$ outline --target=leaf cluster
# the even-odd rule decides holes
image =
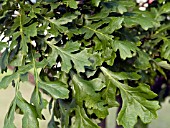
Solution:
[[[64,128],[99,128],[98,124],[99,120],[107,117],[109,108],[122,106],[117,118],[117,123],[125,128],[133,128],[137,122],[138,116],[146,124],[150,122],[157,117],[156,111],[160,108],[158,101],[153,100],[157,95],[149,89],[154,83],[154,79],[158,73],[166,78],[165,70],[169,70],[170,53],[169,20],[168,18],[170,13],[169,7],[170,3],[159,0],[155,4],[158,6],[151,6],[145,11],[140,11],[134,0],[109,0],[96,0],[86,1],[82,0],[78,1],[74,0],[37,0],[35,3],[28,0],[0,0],[0,32],[2,36],[0,44],[1,55],[0,56],[0,65],[1,73],[6,72],[11,65],[14,68],[13,73],[2,78],[0,82],[0,89],[6,89],[12,82],[15,92],[15,96],[12,101],[4,122],[4,128],[15,128],[14,119],[14,113],[19,110],[22,115],[23,113],[22,128],[39,128],[38,118],[43,120],[46,115],[42,115],[42,110],[48,106],[51,113],[51,119],[48,125],[49,128],[55,128],[60,126]],[[22,96],[20,89],[21,83],[28,80],[28,72],[32,72],[34,76],[35,86],[30,101],[26,101]],[[43,92],[52,98],[48,101],[42,97]],[[123,103],[118,102],[120,97]]]

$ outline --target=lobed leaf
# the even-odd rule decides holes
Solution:
[[[85,49],[80,52],[73,54],[72,52],[78,51],[79,49],[78,44],[77,46],[76,42],[71,42],[73,43],[69,42],[71,43],[68,42],[66,46],[63,48],[58,47],[50,44],[48,45],[52,48],[52,52],[50,56],[49,57],[50,61],[54,63],[59,55],[62,59],[61,66],[61,70],[66,72],[67,74],[72,67],[71,60],[74,64],[75,69],[79,72],[83,72],[85,71],[84,66],[90,66],[91,64],[89,60],[88,60],[90,56],[89,55],[87,52],[87,50]],[[54,55],[56,56],[53,56]]]
[[[116,53],[117,50],[119,50],[120,54],[120,56],[124,61],[126,58],[130,58],[134,56],[132,55],[135,54],[138,48],[137,49],[136,45],[128,41],[124,41],[116,40],[112,42],[112,47]]]
[[[143,84],[139,84],[139,86],[137,87],[133,87],[126,85],[128,84],[123,84],[116,79],[112,74],[112,72],[103,67],[101,67],[101,69],[107,79],[109,79],[112,85],[113,86],[117,87],[120,91],[121,96],[123,101],[122,107],[118,115],[117,120],[118,124],[123,126],[125,128],[133,128],[137,121],[138,115],[144,123],[148,123],[152,121],[151,120],[156,118],[157,116],[156,112],[160,107],[157,101],[150,101],[148,100],[152,99],[157,96],[154,92],[151,91],[148,85]]]
[[[100,127],[96,125],[98,124],[93,123],[91,119],[88,118],[83,108],[80,108],[78,105],[75,111],[76,115],[75,119],[76,117],[74,124],[70,127],[73,128],[98,128]]]
[[[99,78],[94,79],[90,81],[87,81],[83,79],[78,76],[74,75],[72,79],[74,87],[75,93],[76,102],[80,105],[82,105],[83,101],[85,101],[85,104],[87,108],[92,109],[91,111],[93,111],[97,116],[101,118],[105,118],[108,114],[107,108],[103,106],[106,105],[104,104],[106,103],[101,100],[101,95],[96,91],[100,91],[102,88],[106,87],[105,86]]]

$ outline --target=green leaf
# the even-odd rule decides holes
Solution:
[[[29,39],[25,36],[23,35],[21,40],[21,44],[20,47],[22,50],[22,54],[25,55],[27,54],[28,50],[27,42]]]
[[[1,42],[0,40],[0,52],[4,47],[5,49],[8,45],[7,44],[7,42]]]
[[[34,104],[36,108],[36,112],[37,112],[39,118],[42,119],[42,114],[41,113],[44,108],[46,108],[47,102],[48,104],[47,100],[43,99],[40,92],[36,90],[36,86],[32,94],[30,102]]]
[[[77,18],[77,16],[78,15],[69,13],[64,15],[62,15],[64,16],[56,20],[53,20],[53,23],[57,25],[63,25],[73,21],[73,20]]]
[[[168,63],[166,62],[168,61],[160,61],[156,63],[156,64],[165,69],[166,69],[170,70],[170,64]]]
[[[97,7],[98,7],[101,1],[102,0],[92,0],[92,4]]]
[[[2,74],[4,70],[5,71],[7,67],[8,62],[8,58],[9,52],[8,54],[8,49],[6,49],[2,54],[0,58],[0,66]]]
[[[161,51],[161,57],[162,57],[168,60],[169,62],[170,60],[170,40],[166,38],[163,39],[164,43],[162,46]]]
[[[61,48],[50,44],[48,45],[52,48],[52,52],[51,55],[48,57],[51,63],[51,61],[54,63],[58,56],[59,55],[62,59],[61,66],[61,70],[66,72],[67,74],[72,67],[71,60],[74,64],[75,69],[79,72],[83,72],[85,71],[84,66],[90,66],[91,64],[89,60],[88,60],[90,56],[89,55],[87,52],[87,50],[85,49],[82,51],[75,54],[71,53],[79,50],[79,44],[76,42],[68,42],[64,48]]]
[[[114,17],[107,19],[110,20],[110,21],[107,27],[103,27],[105,28],[101,29],[101,32],[108,34],[111,34],[116,30],[120,29],[122,27],[122,23],[124,19],[125,18],[117,17]]]
[[[151,101],[151,99],[155,98],[157,95],[153,92],[150,89],[148,85],[144,84],[139,84],[139,86],[137,87],[132,87],[122,83],[117,80],[113,77],[112,72],[103,67],[101,67],[101,69],[107,79],[107,76],[113,86],[116,86],[120,91],[121,96],[123,101],[122,107],[118,115],[117,121],[119,125],[121,125],[125,128],[133,128],[137,121],[138,115],[144,123],[150,123],[152,119],[153,119],[157,118],[156,109],[157,111],[160,107],[158,102],[156,101]]]
[[[151,59],[148,54],[142,51],[138,51],[138,56],[134,64],[136,65],[133,65],[137,68],[145,70],[151,67],[149,60]]]
[[[95,70],[97,66],[101,66],[104,61],[105,60],[101,57],[101,53],[96,53],[98,52],[94,53],[93,54],[90,58],[89,60],[92,62],[92,68],[93,66]]]
[[[113,35],[112,33],[116,30],[121,28],[122,26],[123,18],[115,17],[108,17],[104,19],[103,20],[96,23],[97,22],[90,24],[86,24],[88,25],[82,26],[84,27],[80,29],[81,34],[84,34],[84,38],[86,39],[90,39],[95,34],[98,38],[98,40],[95,36],[94,40],[96,44],[96,48],[102,47],[104,49],[108,47],[106,46],[111,44],[110,43],[113,39]],[[99,28],[102,26],[102,25],[106,27]]]
[[[4,121],[4,127],[2,128],[16,128],[16,127],[13,122],[14,122],[14,115],[16,107],[16,98],[14,98],[14,99],[11,103],[10,107]]]
[[[36,14],[39,14],[41,12],[41,8],[40,8],[35,4],[33,5],[31,5],[30,8],[30,13],[27,15],[30,16],[32,18],[37,18]]]
[[[10,75],[4,76],[0,82],[0,89],[4,88],[5,90],[11,82],[19,77],[18,73],[14,73]]]
[[[108,105],[108,107],[118,107],[119,105],[119,104],[116,100],[116,90],[117,92],[116,86],[115,86],[110,82],[108,78],[106,78],[105,85],[106,83],[106,87],[102,92],[102,96],[106,101],[106,102]]]
[[[77,9],[78,8],[77,3],[75,0],[63,0],[63,2],[65,2],[70,8]]]
[[[112,42],[112,47],[116,53],[117,50],[119,50],[120,54],[120,56],[124,61],[126,58],[130,58],[134,56],[132,55],[135,54],[137,49],[138,49],[135,44],[132,43],[128,41],[124,41],[116,40]]]
[[[23,30],[24,34],[28,37],[33,37],[37,35],[37,23],[34,23],[28,26],[29,27],[24,27]]]
[[[24,98],[23,100],[23,97],[22,97],[20,92],[17,92],[17,105],[21,110],[24,114],[24,117],[22,119],[22,128],[39,128],[39,125],[37,117],[38,117],[35,107],[27,102]]]
[[[144,14],[142,16],[139,12],[139,14],[136,14],[132,16],[127,16],[129,17],[125,16],[124,19],[125,25],[129,27],[130,25],[130,27],[135,25],[139,25],[137,24],[141,25],[141,27],[145,30],[149,30],[147,29],[154,27],[154,19],[153,19],[150,17]]]
[[[87,39],[91,38],[95,33],[104,37],[108,40],[113,39],[111,38],[107,35],[108,34],[102,33],[103,32],[97,30],[98,27],[102,26],[102,24],[107,23],[110,21],[108,20],[102,20],[104,21],[99,21],[99,22],[84,26],[82,27],[84,28],[80,29],[80,31],[83,35],[85,32],[85,34],[84,38]]]
[[[97,116],[101,118],[105,118],[108,114],[108,112],[106,108],[105,106],[104,108],[104,105],[105,103],[101,101],[101,95],[98,93],[95,92],[102,90],[101,89],[105,87],[105,86],[99,78],[94,79],[90,81],[87,81],[75,75],[74,75],[72,79],[74,85],[76,101],[80,106],[85,100],[85,104],[87,108],[92,109],[93,109],[93,111]]]
[[[65,84],[59,81],[51,82],[44,82],[40,80],[39,79],[38,85],[40,88],[48,92],[52,97],[56,99],[61,98],[59,99],[64,99],[68,98],[68,96],[69,90],[67,89]]]
[[[142,84],[135,88],[133,88],[129,86],[124,84],[123,87],[124,85],[123,89],[120,89],[121,93],[121,96],[123,100],[123,103],[121,111],[119,112],[117,120],[119,125],[123,125],[124,127],[125,128],[133,128],[137,121],[137,117],[139,116],[141,120],[145,123],[149,123],[153,120],[152,119],[158,118],[157,117],[156,109],[157,111],[160,107],[158,102],[156,101],[150,101],[146,99],[151,99],[157,96],[157,95],[153,93],[150,89],[148,85]]]
[[[170,7],[169,9],[170,5],[170,2],[165,3],[167,4],[163,4],[163,7],[162,5],[160,11],[163,15],[163,13],[169,13],[170,11]]]
[[[91,97],[92,98],[91,96],[95,94],[95,91],[99,91],[103,88],[105,87],[105,86],[99,78],[94,79],[90,81],[87,81],[75,75],[73,75],[73,78],[72,78],[74,86],[77,92],[76,94],[77,96],[76,95],[77,99],[78,100],[76,101],[81,103],[83,100],[84,99],[87,97]],[[82,89],[83,91],[83,92],[81,91]],[[95,99],[95,96],[94,97]]]
[[[13,66],[21,66],[23,62],[23,54],[20,52],[22,51],[20,51],[11,62],[10,65]]]
[[[112,75],[111,76],[119,80],[127,80],[125,79],[134,80],[138,80],[142,77],[135,72],[108,72]]]
[[[96,125],[98,124],[93,123],[91,119],[88,118],[83,108],[80,108],[78,105],[75,111],[76,115],[75,119],[76,117],[74,124],[70,127],[73,128],[98,128],[100,127]]]

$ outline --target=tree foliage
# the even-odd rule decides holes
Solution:
[[[170,7],[170,3],[162,0],[155,2],[148,7],[146,11],[140,11],[136,1],[132,0],[96,0],[86,1],[82,0],[78,1],[72,0],[37,0],[36,2],[24,0],[0,0],[0,26],[1,38],[0,47],[1,53],[0,62],[1,74],[9,70],[8,66],[14,67],[13,73],[2,78],[0,82],[0,89],[6,89],[12,83],[15,90],[15,96],[12,101],[4,122],[4,128],[15,128],[14,119],[14,112],[19,109],[23,116],[22,123],[22,127],[39,128],[38,118],[43,120],[45,115],[42,115],[42,111],[49,104],[50,111],[53,109],[48,127],[53,128],[59,125],[64,128],[70,127],[75,128],[98,128],[98,119],[104,119],[108,114],[108,108],[119,107],[118,97],[121,97],[123,103],[117,118],[117,123],[125,128],[133,128],[137,121],[138,117],[145,123],[149,123],[157,117],[156,111],[160,108],[158,101],[153,100],[157,95],[149,89],[154,83],[154,79],[158,73],[166,78],[165,71],[170,69],[169,60],[170,62],[170,43],[169,30],[170,26],[169,21]],[[35,87],[30,101],[26,101],[22,96],[20,89],[21,83],[28,80],[28,72],[34,71]],[[42,97],[43,92],[51,97],[50,103]],[[59,119],[58,124],[56,119]]]

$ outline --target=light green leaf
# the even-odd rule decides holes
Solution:
[[[13,73],[13,74],[5,76],[4,76],[0,82],[0,89],[4,88],[5,90],[11,82],[19,77],[19,74],[17,73]]]
[[[102,0],[92,0],[92,4],[96,6],[97,7],[98,7],[101,1]]]
[[[24,114],[24,117],[22,119],[22,128],[39,128],[38,117],[35,107],[27,102],[24,98],[23,100],[23,97],[22,97],[20,92],[17,92],[17,105],[21,110]]]
[[[170,70],[170,64],[168,63],[166,62],[168,61],[160,61],[156,63],[156,64],[165,69],[166,69]]]
[[[138,49],[135,44],[132,43],[128,41],[124,41],[116,40],[112,42],[112,47],[116,53],[117,50],[119,50],[120,54],[120,56],[124,61],[126,58],[130,58],[134,56],[132,55],[135,54],[137,49]]]
[[[119,4],[117,8],[119,13],[122,14],[125,12],[127,12],[127,9],[123,6],[120,4],[120,6]]]
[[[169,13],[170,11],[170,2],[165,3],[167,4],[163,4],[163,6],[161,6],[160,12],[163,13]]]
[[[39,79],[38,85],[40,88],[48,92],[52,97],[56,99],[61,98],[59,99],[64,99],[68,98],[68,96],[69,90],[67,89],[65,84],[59,81],[49,82],[44,82],[40,80]]]
[[[10,107],[4,121],[4,127],[2,128],[16,128],[16,127],[13,122],[14,122],[14,115],[16,107],[16,100],[14,97],[14,99],[11,103]]]
[[[65,2],[70,8],[77,9],[78,8],[77,3],[75,0],[63,0],[63,2]]]
[[[78,105],[75,111],[76,115],[76,117],[75,121],[71,128],[99,128],[99,126],[96,126],[98,125],[93,122],[92,121],[92,120],[88,118],[83,108],[80,108]]]
[[[132,87],[122,83],[117,80],[112,76],[111,71],[110,71],[103,67],[101,67],[101,69],[107,79],[108,76],[108,78],[113,85],[111,86],[116,86],[120,91],[123,102],[122,107],[118,115],[117,121],[119,125],[121,125],[125,128],[133,128],[137,121],[138,115],[144,123],[150,123],[152,119],[158,118],[156,112],[160,107],[158,102],[156,101],[150,101],[148,100],[152,99],[157,96],[154,92],[151,91],[148,85],[143,84],[139,84],[139,86],[137,87]]]

